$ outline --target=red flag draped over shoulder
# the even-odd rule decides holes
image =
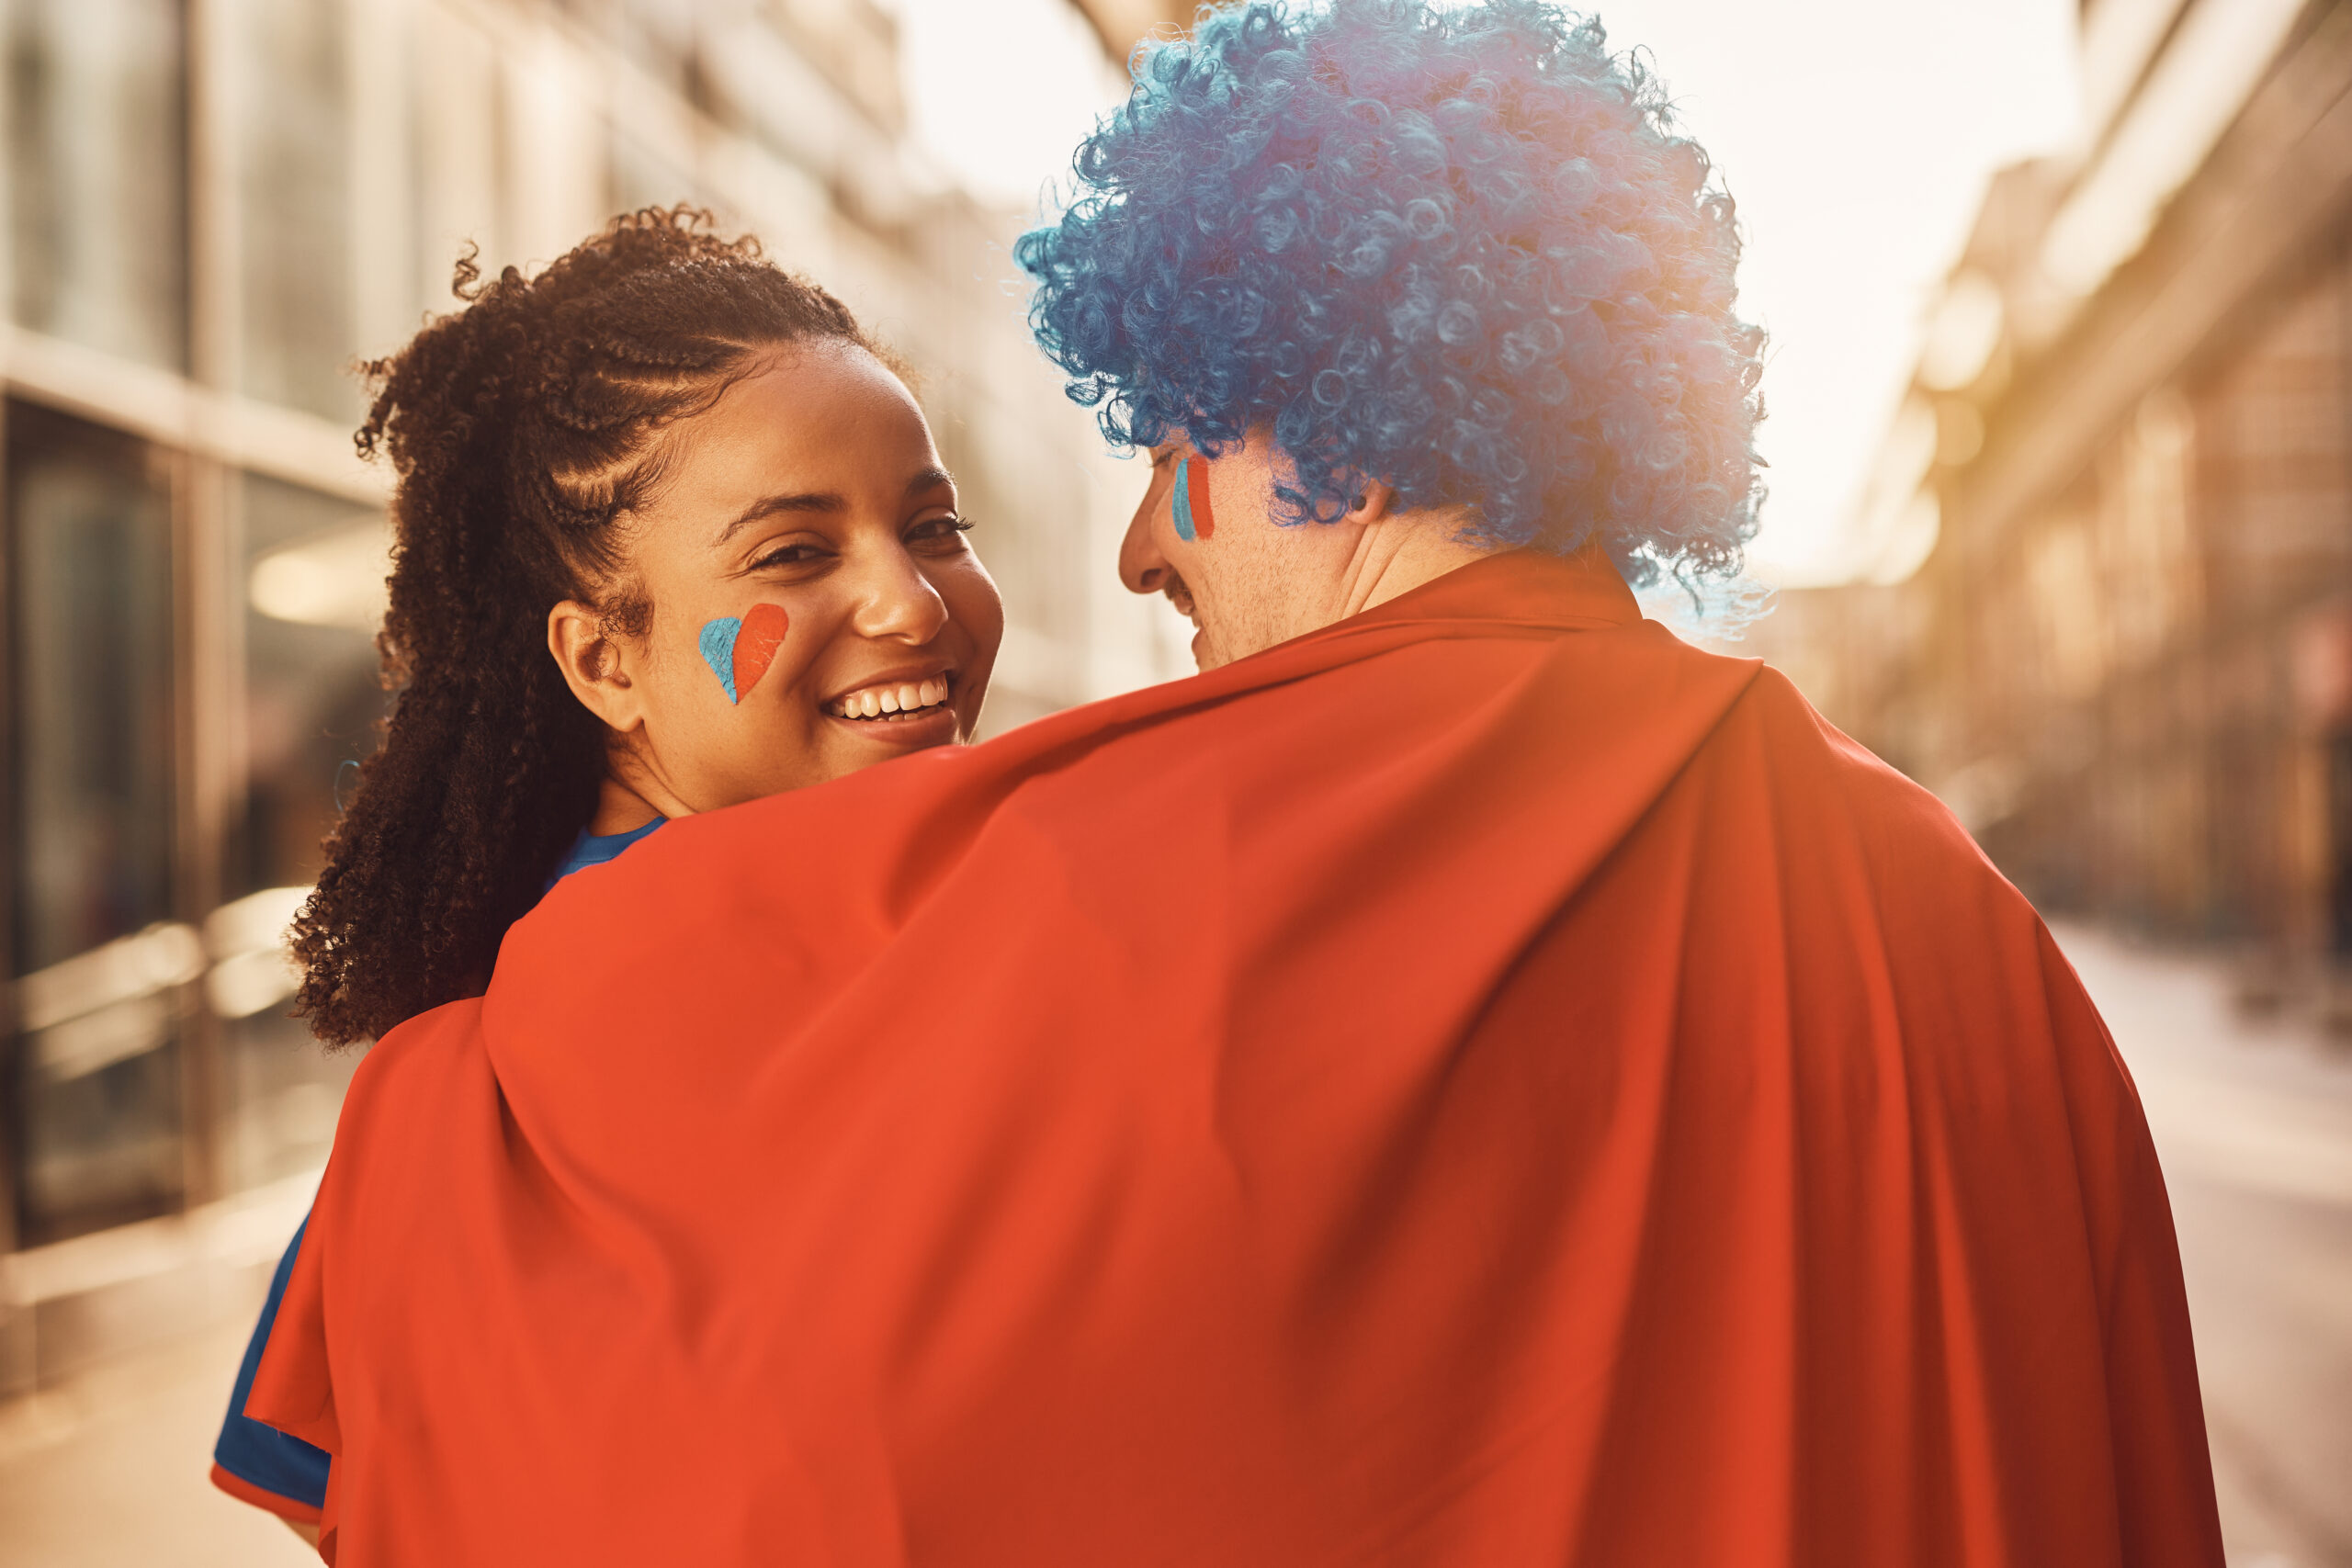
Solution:
[[[808,791],[677,823],[616,863],[570,878],[509,934],[490,991],[397,1029],[363,1064],[250,1412],[334,1452],[328,1542],[341,1565],[678,1562],[1264,1568],[1346,1563],[1668,1565],[2218,1565],[2222,1556],[2166,1199],[2133,1092],[2097,1016],[2031,910],[1935,802],[1824,725],[1775,673],[1691,649],[1645,621],[1604,561],[1511,554],[1238,665]]]

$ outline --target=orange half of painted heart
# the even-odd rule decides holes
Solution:
[[[781,606],[763,603],[752,608],[743,617],[732,650],[732,669],[735,700],[740,703],[768,671],[788,631],[788,615]]]

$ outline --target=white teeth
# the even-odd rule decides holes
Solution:
[[[871,687],[849,694],[828,705],[827,711],[840,717],[872,719],[887,714],[910,713],[945,703],[951,692],[951,683],[945,677],[933,677],[916,682]]]

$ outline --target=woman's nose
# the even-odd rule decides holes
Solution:
[[[1159,548],[1153,525],[1154,517],[1165,492],[1171,464],[1154,468],[1148,489],[1137,505],[1124,537],[1119,557],[1121,581],[1133,593],[1150,594],[1161,592],[1172,569]]]
[[[902,640],[916,645],[929,644],[945,626],[952,617],[944,599],[902,544],[875,553],[865,566],[853,624],[859,635],[875,639]]]

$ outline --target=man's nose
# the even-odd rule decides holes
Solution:
[[[927,644],[944,630],[951,616],[944,599],[903,545],[875,552],[863,563],[853,625],[859,635],[871,638],[901,640],[917,645]]]
[[[1159,550],[1152,523],[1165,489],[1168,466],[1154,468],[1150,481],[1132,517],[1122,543],[1119,558],[1120,580],[1132,592],[1148,595],[1161,592],[1172,569]]]

